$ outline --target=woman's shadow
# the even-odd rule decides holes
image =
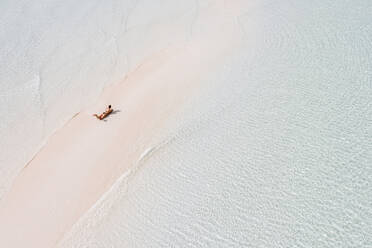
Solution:
[[[111,113],[104,119],[103,120],[104,122],[108,122],[106,121],[111,118],[112,115],[116,115],[116,114],[121,112],[121,110],[117,109],[118,110],[113,110],[112,113]]]

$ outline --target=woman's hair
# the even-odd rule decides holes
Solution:
[[[109,105],[108,108],[111,108],[111,105]]]

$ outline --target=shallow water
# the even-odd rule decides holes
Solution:
[[[208,84],[193,101],[176,120],[177,124],[162,144],[140,161],[136,171],[122,177],[106,195],[80,221],[61,243],[61,247],[351,247],[369,247],[372,243],[372,190],[370,186],[372,181],[372,63],[371,59],[372,49],[372,4],[369,0],[351,1],[285,1],[263,1],[238,18],[244,44],[239,50],[227,56],[224,66],[207,77]],[[261,23],[254,37],[248,35],[251,22]]]
[[[7,0],[0,3],[0,111],[1,118],[0,125],[0,199],[7,190],[18,173],[41,147],[54,131],[61,127],[74,115],[94,102],[108,85],[119,82],[149,56],[171,45],[188,39],[194,4],[187,1],[163,1],[160,5],[150,1],[125,0],[121,1],[109,0],[111,1],[85,0],[77,2],[72,0],[56,1],[13,1]]]

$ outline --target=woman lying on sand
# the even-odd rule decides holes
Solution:
[[[94,114],[93,117],[94,115],[97,119],[102,120],[106,117],[111,113],[112,113],[113,109],[112,110],[111,105],[109,105],[105,111],[100,115]]]

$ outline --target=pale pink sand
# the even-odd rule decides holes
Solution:
[[[77,115],[51,137],[45,146],[25,168],[16,179],[10,191],[3,199],[0,206],[0,247],[53,247],[73,225],[125,171],[137,161],[156,131],[163,127],[164,121],[179,108],[198,85],[203,83],[203,76],[223,65],[223,59],[236,45],[241,31],[234,29],[237,23],[225,23],[223,17],[218,24],[219,15],[206,18],[206,23],[212,23],[213,30],[206,34],[202,31],[192,42],[178,47],[173,47],[152,56],[128,76],[124,81],[105,90],[98,102],[93,106]],[[103,111],[107,104],[111,104],[119,112],[108,117],[106,122],[97,120],[92,114]]]

